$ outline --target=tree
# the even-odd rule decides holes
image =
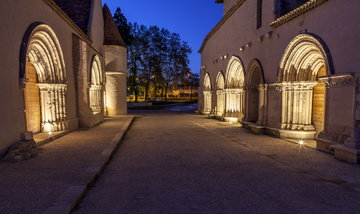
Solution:
[[[128,23],[126,18],[119,7],[118,7],[115,12],[113,17],[119,31],[122,37],[122,38],[127,46],[131,45],[131,44],[133,40],[134,39],[132,34],[131,33],[131,28]]]
[[[188,79],[190,88],[190,100],[192,100],[192,89],[198,87],[199,87],[199,83],[200,77],[199,77],[200,75],[199,74],[190,72],[188,75]]]
[[[114,19],[122,36],[124,41],[128,48],[128,72],[127,83],[129,87],[129,93],[135,95],[135,102],[137,102],[139,93],[140,91],[144,91],[145,99],[147,99],[149,95],[150,84],[153,83],[154,93],[154,97],[156,98],[158,89],[161,89],[161,96],[167,98],[168,90],[170,85],[175,82],[178,82],[187,75],[190,71],[188,66],[189,60],[188,56],[192,51],[186,42],[181,41],[179,34],[172,33],[168,30],[163,28],[161,29],[157,26],[153,26],[147,27],[143,25],[128,23],[120,8],[117,9],[114,15]]]
[[[170,31],[165,30],[162,32],[166,39],[166,46],[167,54],[165,58],[165,62],[163,74],[165,83],[165,94],[167,97],[167,92],[171,83],[175,81],[179,81],[182,77],[183,78],[190,72],[190,68],[188,67],[189,61],[188,55],[192,52],[191,48],[188,46],[186,42],[182,42],[180,38],[179,34],[173,33],[168,32]]]
[[[130,32],[133,38],[133,41],[129,44],[128,49],[128,73],[127,84],[129,85],[131,94],[134,94],[136,103],[138,100],[138,94],[139,92],[138,87],[142,81],[140,80],[139,71],[141,69],[142,63],[141,64],[142,58],[142,53],[141,51],[143,48],[144,43],[143,38],[145,38],[141,35],[141,31],[143,31],[144,27],[143,25],[140,26],[136,23],[132,24],[130,23],[129,25],[131,30]]]

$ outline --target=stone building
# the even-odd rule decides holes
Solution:
[[[80,128],[89,128],[103,121],[105,115],[126,114],[126,76],[127,72],[126,57],[127,48],[123,41],[107,5],[103,7],[101,0],[21,0],[17,1],[0,1],[0,37],[0,56],[3,60],[0,66],[1,77],[0,82],[1,113],[0,128],[0,158],[7,150],[11,144],[19,141],[31,139],[33,132],[35,141],[39,136],[46,137],[50,133],[54,135],[66,133]]]
[[[221,20],[205,38],[199,51],[201,55],[201,73],[199,99],[199,111],[225,121],[235,120],[256,133],[264,133],[283,138],[306,139],[315,139],[317,149],[334,154],[335,158],[354,163],[360,163],[360,97],[358,88],[360,83],[360,53],[356,47],[360,47],[359,13],[360,1],[356,0],[276,0],[272,1],[258,0],[215,0],[223,5],[224,15]]]

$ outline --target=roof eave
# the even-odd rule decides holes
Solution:
[[[220,28],[235,12],[237,9],[241,7],[241,5],[247,0],[238,0],[230,9],[218,23],[206,36],[198,52],[201,54],[207,42]],[[215,0],[218,1],[222,1],[220,0]]]

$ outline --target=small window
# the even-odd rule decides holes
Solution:
[[[257,28],[255,29],[259,29],[262,25],[262,0],[257,0]]]

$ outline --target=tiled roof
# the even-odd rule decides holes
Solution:
[[[88,25],[90,16],[91,4],[91,0],[54,0],[55,3],[71,18],[76,25],[86,33],[87,33],[88,29]]]
[[[126,47],[126,45],[123,40],[116,25],[112,15],[107,5],[105,4],[103,8],[104,22],[104,45],[116,45],[124,47]]]
[[[329,0],[309,0],[304,4],[299,7],[280,17],[274,21],[270,23],[270,26],[274,28],[275,28],[287,22],[292,20],[301,15],[307,12],[324,3],[328,1]]]

